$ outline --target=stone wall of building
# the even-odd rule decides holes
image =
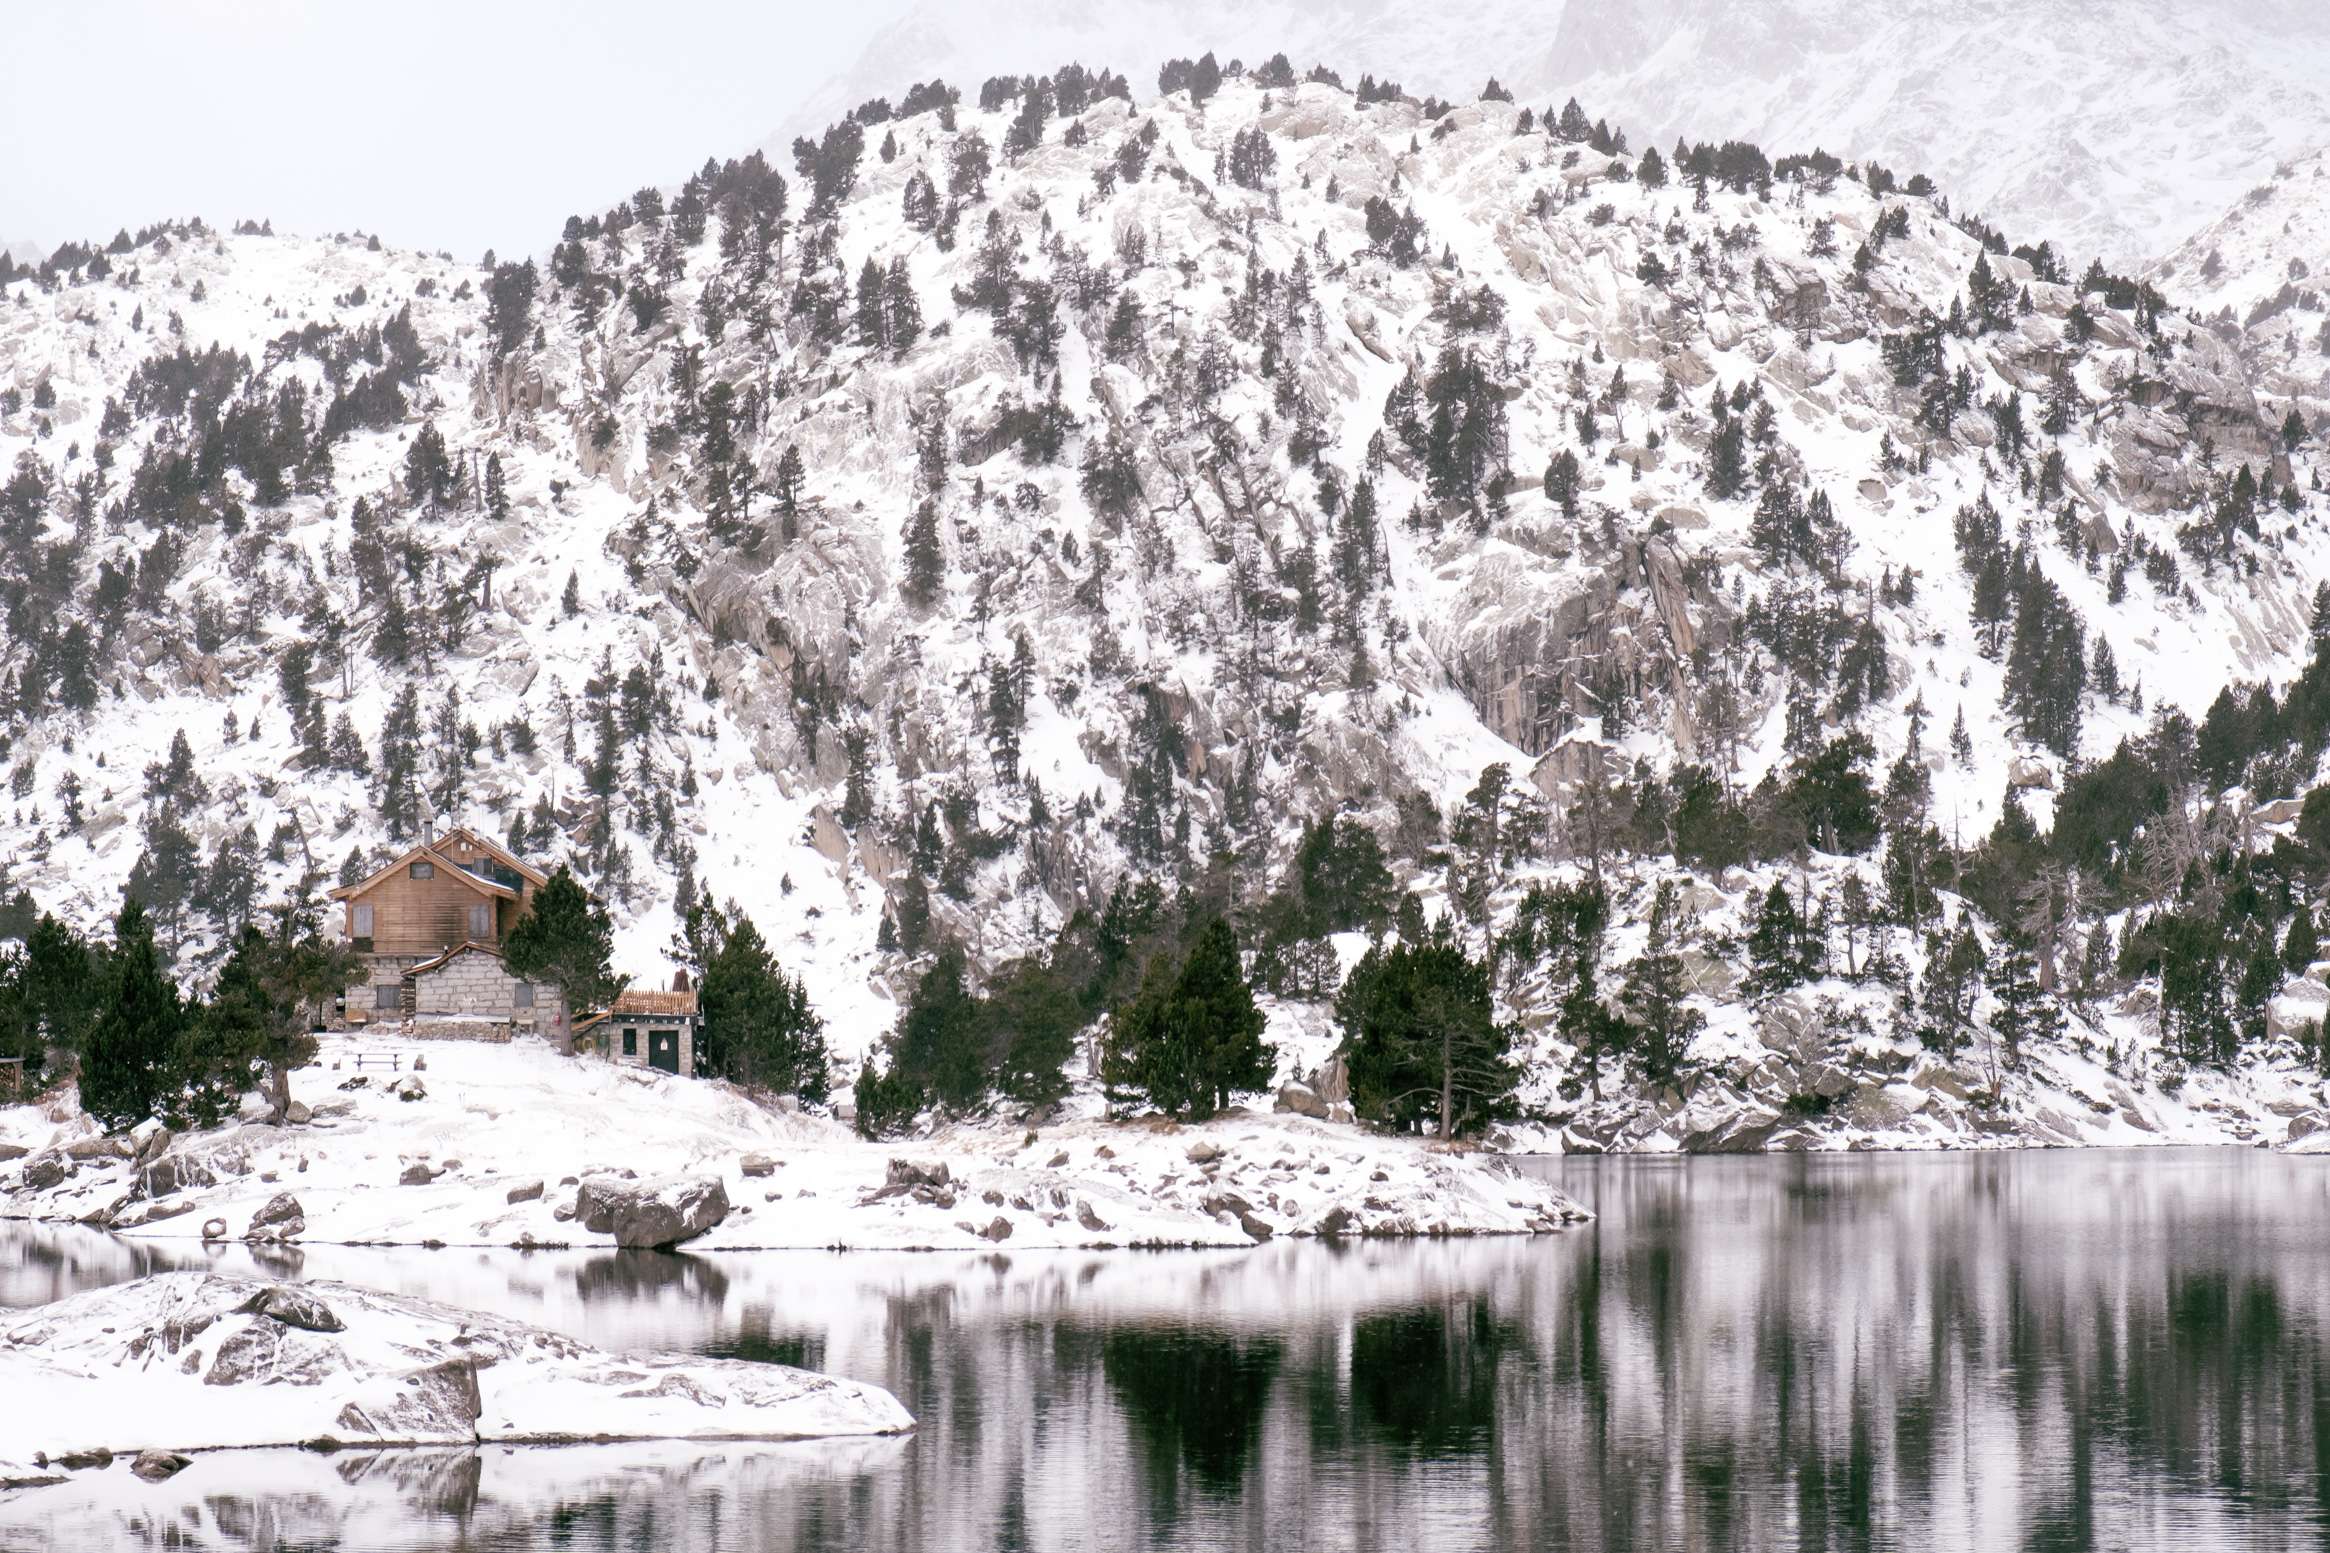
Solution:
[[[358,979],[344,990],[345,1025],[350,1027],[396,1023],[403,1018],[400,1008],[376,1009],[376,988],[383,985],[398,987],[407,969],[431,957],[415,955],[399,956],[379,955],[366,957],[359,962]]]
[[[404,1032],[432,1038],[508,1039],[515,1030],[532,1029],[560,1043],[568,1038],[562,995],[554,983],[533,983],[531,1006],[520,1005],[517,994],[527,983],[511,974],[497,954],[473,951],[457,954],[443,964],[413,977],[414,1005],[410,1020],[399,1006],[378,1008],[379,988],[398,989],[412,969],[434,957],[378,956],[368,959],[362,980],[346,988],[344,1027],[406,1027]]]
[[[481,952],[457,954],[444,964],[419,974],[416,980],[415,1012],[422,1015],[441,1014],[483,1015],[527,1019],[535,1017],[535,1009],[517,1007],[515,997],[522,980],[512,975],[498,956]]]
[[[603,1020],[592,1033],[601,1043],[601,1054],[618,1064],[644,1068],[650,1067],[650,1030],[677,1030],[678,1074],[694,1077],[697,1016],[663,1017],[639,1015],[619,1015]],[[622,1048],[626,1030],[635,1035],[635,1050],[627,1054]]]

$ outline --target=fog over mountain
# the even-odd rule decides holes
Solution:
[[[783,140],[911,77],[970,79],[1027,68],[1026,59],[1106,61],[1145,95],[1163,58],[1207,50],[1253,63],[1281,49],[1302,69],[1318,59],[1463,101],[1492,73],[1527,102],[1578,96],[1590,112],[1625,127],[1638,143],[1732,136],[1883,161],[1934,176],[1962,208],[2055,243],[2069,254],[2127,265],[2167,252],[2287,157],[2330,143],[2330,7],[2293,0],[1917,0],[1874,7],[1857,0],[1454,0],[1438,6],[1347,0],[1319,3],[1128,0],[1115,4],[933,0],[886,29],[826,90],[783,120]]]

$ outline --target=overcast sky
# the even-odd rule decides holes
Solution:
[[[904,0],[805,3],[801,0],[467,0],[399,0],[383,7],[331,0],[10,0],[0,11],[0,243],[96,238],[168,216],[269,219],[282,231],[368,230],[397,245],[450,250],[462,258],[547,248],[568,212],[601,209],[645,182],[675,182],[711,155],[742,154],[787,119],[789,104],[853,61],[875,30],[904,10]]]

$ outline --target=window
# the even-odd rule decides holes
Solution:
[[[636,1029],[627,1028],[622,1031],[622,1055],[629,1057],[636,1057],[638,1050]]]
[[[415,880],[427,880],[434,878],[434,870],[433,863],[426,861],[416,861],[409,866],[409,877]]]
[[[531,1009],[535,1007],[535,987],[531,982],[520,981],[513,983],[512,994],[512,1007],[518,1009]]]
[[[489,940],[493,933],[493,909],[490,903],[478,903],[469,907],[468,918],[468,935],[472,940],[483,941]]]
[[[374,936],[374,916],[375,908],[369,904],[358,904],[353,909],[353,927],[352,936],[361,939],[368,939]]]
[[[384,983],[375,985],[375,1011],[396,1011],[401,1009],[401,985],[394,983]]]

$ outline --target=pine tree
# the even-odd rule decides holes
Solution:
[[[935,1103],[958,1113],[966,1113],[985,1101],[992,1079],[986,1060],[978,1001],[968,988],[964,960],[960,950],[948,944],[919,978],[890,1040],[891,1073],[905,1079]]]
[[[178,1106],[196,1127],[214,1126],[232,1111],[236,1097],[254,1085],[257,1069],[257,1054],[264,1043],[269,1026],[268,1001],[253,960],[240,943],[219,971],[210,999],[193,1013],[179,1048],[175,1086],[179,1091]],[[247,930],[245,938],[259,937],[256,928]]]
[[[914,345],[923,332],[923,317],[919,301],[914,291],[905,258],[901,255],[892,259],[885,273],[883,284],[883,301],[887,342],[894,352],[902,354]]]
[[[2281,954],[2282,965],[2291,976],[2302,975],[2321,955],[2314,918],[2308,904],[2300,900],[2284,937]]]
[[[1565,520],[1575,522],[1579,515],[1582,472],[1579,459],[1573,451],[1564,448],[1549,460],[1542,482],[1543,494],[1557,505]]]
[[[406,499],[432,518],[440,513],[452,491],[455,481],[455,471],[444,440],[432,422],[426,422],[409,445],[404,467]]]
[[[912,1122],[926,1102],[921,1090],[893,1065],[887,1072],[877,1073],[870,1054],[862,1062],[860,1073],[853,1087],[854,1127],[861,1137],[872,1140],[890,1136]]]
[[[899,590],[907,602],[918,609],[929,609],[943,594],[945,582],[945,563],[935,502],[927,499],[918,505],[909,521],[905,537],[905,573]]]
[[[115,921],[113,946],[105,953],[94,1021],[88,1031],[81,1064],[80,1097],[84,1111],[115,1131],[149,1118],[169,1103],[180,1072],[180,1047],[187,1021],[180,993],[164,972],[146,909],[133,898],[126,900]]]
[[[1982,987],[1985,954],[1969,920],[1962,920],[1954,936],[1935,933],[1927,938],[1927,966],[1920,1006],[1920,1039],[1947,1060],[1953,1060],[1972,1022],[1974,1006]]]
[[[489,454],[485,477],[485,495],[487,511],[490,518],[497,523],[507,521],[511,511],[503,468],[498,453]]]
[[[1679,1073],[1692,1038],[1705,1026],[1705,1015],[1688,1004],[1678,894],[1673,880],[1663,879],[1654,894],[1644,949],[1627,967],[1621,997],[1639,1033],[1640,1056],[1646,1076],[1655,1082],[1669,1081]]]
[[[1745,445],[1745,429],[1739,416],[1727,415],[1717,425],[1711,442],[1708,468],[1705,484],[1710,494],[1718,499],[1733,499],[1744,494],[1749,483]]]
[[[699,901],[691,915],[693,929],[715,944],[702,964],[699,998],[703,1017],[703,1041],[698,1053],[699,1067],[740,1084],[794,1094],[813,1103],[825,1101],[830,1085],[823,1019],[811,1007],[804,984],[784,971],[752,920],[732,905],[724,911]]]
[[[1212,52],[1208,51],[1197,60],[1189,75],[1187,84],[1192,104],[1200,106],[1219,91],[1224,76]]]
[[[918,167],[907,179],[902,198],[902,220],[916,231],[928,232],[937,222],[939,209],[937,191],[927,172]]]
[[[955,140],[950,158],[948,191],[951,199],[974,204],[986,198],[986,181],[992,170],[992,157],[989,144],[976,128],[962,132]]]
[[[2253,1042],[2263,1042],[2269,1033],[2268,1004],[2280,990],[2285,978],[2281,960],[2268,937],[2260,936],[2246,960],[2236,993],[2242,1035]]]
[[[1053,1105],[1070,1091],[1064,1069],[1076,1050],[1076,1037],[1087,1018],[1069,978],[1048,964],[1031,959],[1014,962],[998,973],[981,1013],[996,1089],[1017,1105],[1033,1108]]]
[[[417,686],[406,683],[382,728],[378,805],[392,842],[418,832],[420,821],[420,759],[421,716]]]
[[[862,266],[857,282],[854,320],[859,343],[870,349],[881,348],[889,343],[882,269],[870,255]]]
[[[2007,1050],[2007,1067],[2019,1069],[2029,1048],[2060,1036],[2064,1019],[2053,998],[2041,988],[2037,961],[2030,945],[2018,935],[2004,935],[1992,980],[1998,1008],[1991,1024]]]
[[[612,922],[606,906],[589,895],[567,866],[561,865],[551,879],[535,893],[529,910],[510,931],[503,945],[505,962],[513,974],[526,979],[553,982],[563,995],[568,1023],[608,1004],[623,985],[612,969]]]
[[[1745,985],[1752,995],[1768,998],[1809,982],[1820,973],[1820,959],[1814,943],[1812,927],[1803,918],[1782,882],[1775,881],[1769,888],[1758,911],[1746,948],[1750,969]]]
[[[1137,997],[1110,1017],[1102,1074],[1113,1092],[1139,1091],[1158,1109],[1174,1117],[1203,1118],[1226,1106],[1232,1094],[1266,1087],[1274,1070],[1275,1048],[1261,1039],[1265,1024],[1241,969],[1236,935],[1226,922],[1216,917],[1199,932],[1187,956],[1177,966],[1165,955],[1152,960]]]
[[[99,983],[106,967],[101,950],[95,951],[53,915],[43,913],[30,929],[16,980],[16,1013],[23,1031],[15,1054],[26,1057],[29,1070],[38,1071],[46,1049],[81,1050],[98,1006]]]
[[[1509,1057],[1514,1028],[1495,1019],[1488,967],[1468,956],[1445,920],[1421,942],[1371,947],[1346,979],[1334,1006],[1350,1071],[1354,1108],[1368,1119],[1405,1129],[1429,1121],[1444,1141],[1517,1114],[1514,1094],[1521,1072]]]
[[[249,979],[242,1019],[253,1042],[247,1056],[265,1075],[271,1112],[280,1123],[291,1106],[290,1073],[313,1060],[318,1046],[312,1032],[334,998],[361,974],[361,962],[347,943],[322,933],[315,912],[299,904],[276,907],[265,930],[247,925],[233,953]]]

